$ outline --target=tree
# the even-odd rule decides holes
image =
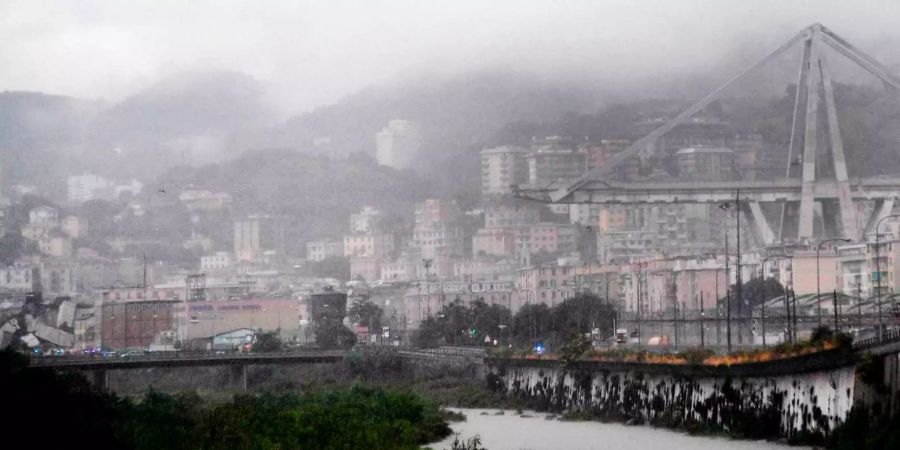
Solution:
[[[741,284],[741,297],[740,302],[737,296],[735,285],[730,286],[730,297],[732,301],[732,308],[752,308],[772,299],[781,296],[785,294],[785,287],[773,278],[759,279],[761,278],[754,278]]]
[[[351,322],[368,328],[370,333],[376,333],[381,330],[383,319],[383,309],[370,301],[368,296],[361,296],[356,298],[348,310],[348,316]]]
[[[342,323],[334,321],[326,321],[317,325],[315,329],[315,338],[316,344],[323,348],[349,348],[356,344],[356,335],[350,330],[345,327]]]
[[[258,334],[250,350],[255,353],[259,353],[276,352],[281,350],[283,344],[281,340],[278,336],[277,332],[273,331],[269,331]]]
[[[519,345],[525,345],[530,346],[535,344],[535,341],[543,341],[550,326],[550,307],[542,303],[536,304],[528,304],[521,307],[512,320],[512,336],[515,343]]]
[[[6,232],[0,239],[0,262],[4,265],[11,265],[18,258],[28,253],[28,243],[20,233],[14,230]]]

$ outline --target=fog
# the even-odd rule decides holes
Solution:
[[[595,1],[542,2],[538,1],[382,1],[257,1],[253,2],[101,1],[53,2],[25,0],[0,2],[0,86],[5,90],[25,90],[118,101],[170,75],[188,70],[223,69],[245,73],[262,82],[273,105],[283,114],[294,114],[334,102],[365,87],[402,78],[448,76],[474,70],[505,68],[549,79],[638,89],[642,84],[676,83],[693,76],[708,74],[757,58],[806,25],[819,21],[891,65],[898,62],[889,49],[896,48],[897,38],[889,34],[900,18],[900,3],[888,0],[857,2],[825,1],[653,1],[631,2]]]

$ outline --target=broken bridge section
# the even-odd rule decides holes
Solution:
[[[882,81],[885,87],[895,93],[900,90],[900,81],[877,61],[820,24],[814,24],[801,31],[778,48],[655,130],[609,158],[604,166],[593,169],[575,181],[541,186],[525,186],[514,189],[518,196],[545,202],[577,204],[581,203],[650,205],[664,203],[706,203],[740,201],[738,212],[748,220],[757,242],[763,245],[771,245],[779,241],[799,241],[828,236],[840,236],[859,241],[871,230],[871,224],[890,214],[895,200],[900,194],[900,176],[892,177],[852,178],[848,172],[835,101],[833,83],[826,52],[829,48]],[[614,181],[616,171],[627,162],[654,155],[659,138],[689,120],[720,97],[722,92],[798,45],[802,46],[787,159],[786,177],[783,181],[757,182],[752,181],[636,183]],[[764,215],[764,204],[773,204],[780,212],[774,222]],[[861,221],[863,211],[871,211],[870,216]]]

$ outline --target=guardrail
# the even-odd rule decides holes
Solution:
[[[887,344],[898,342],[900,342],[900,329],[888,329],[879,337],[878,335],[854,342],[854,347],[857,349],[862,349],[876,347]]]
[[[100,357],[80,356],[49,356],[31,359],[30,365],[36,367],[95,366],[130,364],[152,365],[153,362],[165,363],[179,362],[192,363],[208,362],[245,361],[249,362],[265,360],[294,360],[343,357],[346,352],[338,350],[332,351],[286,352],[246,353],[208,354],[190,354],[174,353],[128,356],[117,356],[104,358]]]

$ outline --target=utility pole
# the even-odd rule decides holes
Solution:
[[[862,329],[863,320],[861,308],[861,304],[862,300],[861,295],[861,279],[857,284],[857,297],[858,327]]]
[[[700,293],[700,320],[701,348],[705,348],[705,324],[704,301],[703,290]]]
[[[839,306],[837,294],[836,289],[833,292],[833,305],[834,309],[835,327],[835,333],[839,332],[840,329],[839,324]]]
[[[791,294],[792,298],[793,310],[793,334],[792,341],[796,342],[798,338],[798,317],[797,304],[796,293],[794,290],[792,284]]]
[[[761,315],[762,343],[763,347],[767,346],[766,345],[766,304],[764,300],[762,304]]]
[[[790,289],[786,287],[784,291],[784,297],[785,319],[785,338],[789,343],[791,340],[791,320],[790,297]]]
[[[876,299],[879,327],[878,334],[880,342],[883,337],[884,324],[882,308],[882,299],[881,301],[882,287],[881,283],[882,277],[880,251],[880,226],[885,219],[900,217],[900,214],[892,214],[881,218],[876,224],[875,229],[875,239],[876,267],[877,275],[876,280],[877,284],[876,293]]]
[[[675,272],[673,267],[673,282],[672,286],[673,292],[673,317],[674,339],[674,344],[676,351],[678,348],[678,311],[677,288],[677,278],[678,272]]]
[[[726,335],[728,352],[730,353],[732,349],[731,334],[731,307],[729,283],[730,268],[729,267],[729,247],[727,226],[724,227],[725,235],[725,272],[726,278],[725,282],[726,290]],[[731,203],[724,203],[719,205],[720,208],[727,213],[728,209],[731,207]]]
[[[738,315],[740,319],[742,315],[741,312],[743,308],[742,285],[741,262],[741,238],[740,218],[741,214],[740,207],[740,189],[736,189],[735,207],[736,221],[736,243],[736,289],[735,291],[738,303]],[[731,349],[730,340],[729,336],[729,352]],[[739,336],[740,334],[741,326],[739,322]]]

